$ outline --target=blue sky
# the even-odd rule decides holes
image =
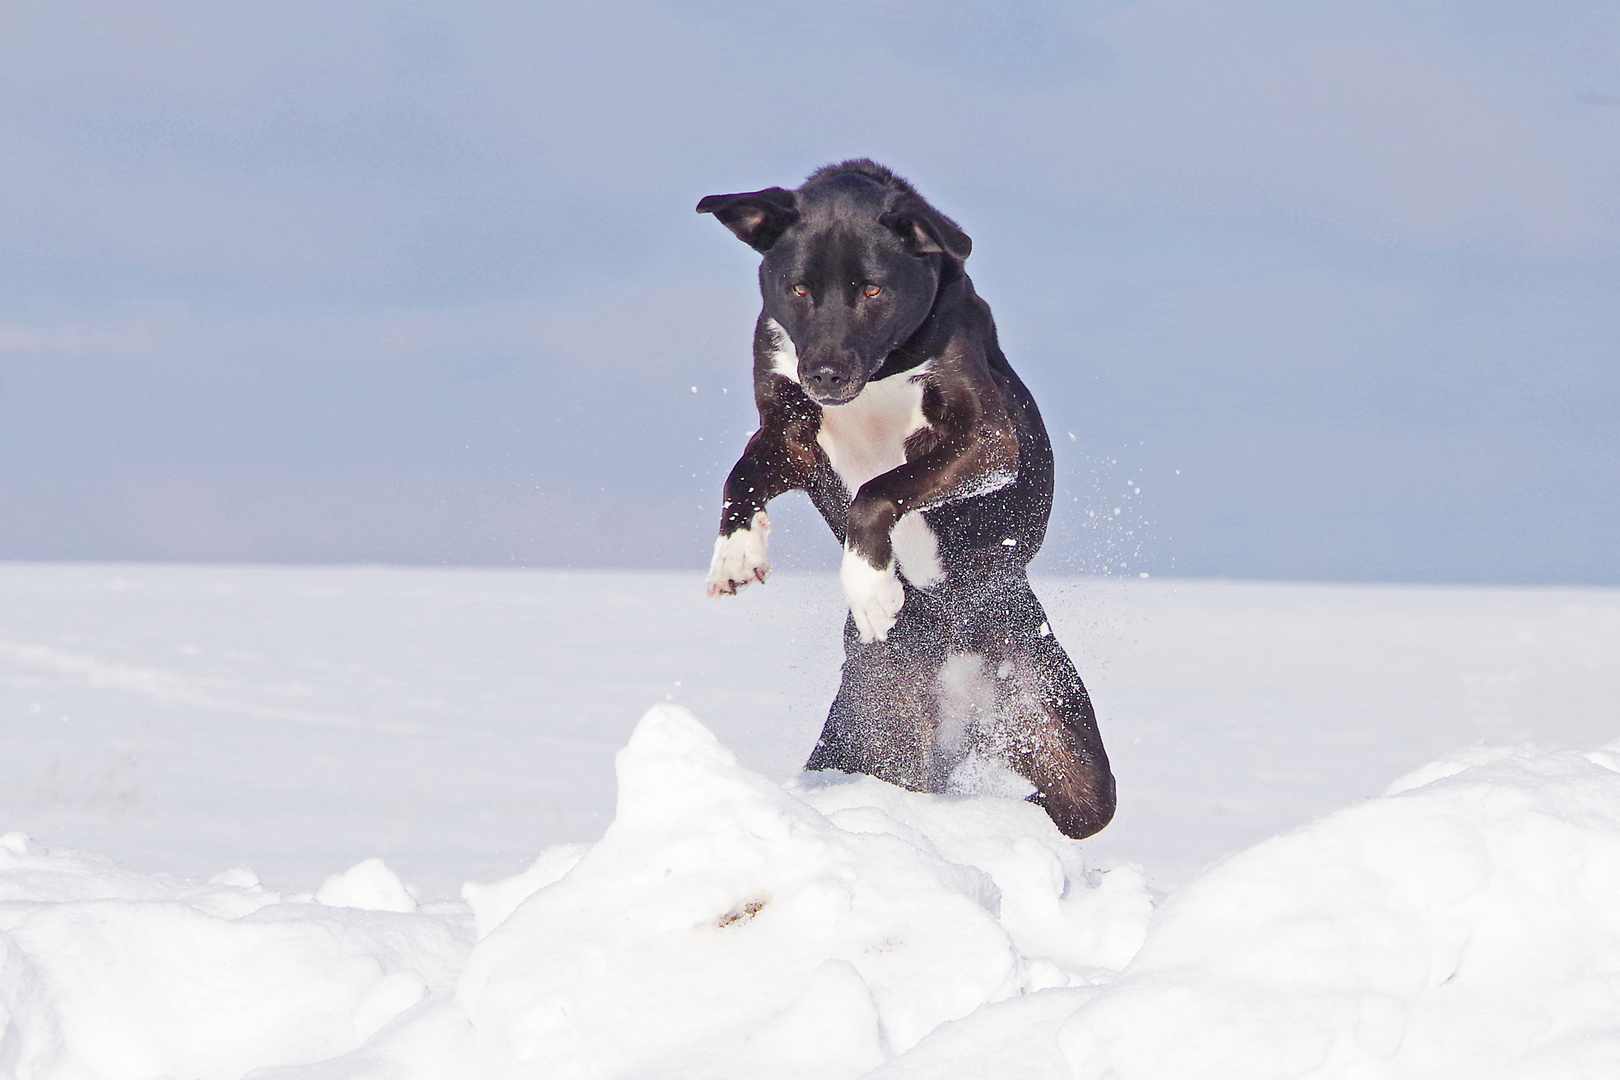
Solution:
[[[820,163],[870,155],[903,172],[975,237],[969,268],[1058,443],[1060,507],[1044,561],[1048,569],[1337,579],[1620,583],[1620,9],[1601,3],[1154,2],[914,4],[806,4],[3,4],[0,17],[0,558],[301,560],[703,567],[717,513],[719,483],[752,423],[747,384],[753,254],[691,207],[702,194],[795,183]],[[833,546],[800,503],[778,514],[782,564],[828,566]]]

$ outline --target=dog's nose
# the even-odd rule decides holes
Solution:
[[[818,395],[829,397],[841,396],[848,386],[850,381],[847,375],[830,365],[819,365],[806,372],[805,378],[810,389]]]

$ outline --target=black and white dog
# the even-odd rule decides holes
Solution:
[[[971,239],[901,178],[868,159],[818,169],[801,187],[705,197],[698,205],[765,257],[758,272],[764,305],[754,333],[754,388],[761,423],[725,483],[723,512],[707,587],[717,597],[767,577],[768,500],[790,490],[805,490],[845,548],[840,577],[849,605],[842,684],[807,768],[866,773],[918,791],[948,791],[998,761],[1035,786],[1031,796],[1068,836],[1085,837],[1107,825],[1115,809],[1114,783],[1087,691],[1055,637],[1027,580],[1026,567],[1043,541],[1053,497],[1053,458],[1040,413],[998,345],[992,314],[963,270]]]

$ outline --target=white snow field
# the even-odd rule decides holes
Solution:
[[[724,603],[703,598],[700,574],[248,567],[7,565],[0,574],[0,1072],[20,1080],[767,1077],[981,1078],[1614,1077],[1620,1066],[1620,590],[1399,587],[1037,579],[1054,625],[1092,688],[1121,789],[1120,817],[1095,839],[1067,841],[1034,806],[1008,799],[916,795],[870,780],[797,775],[836,682],[842,608],[832,576],[783,576]]]

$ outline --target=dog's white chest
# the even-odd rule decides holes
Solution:
[[[922,411],[924,366],[868,385],[853,401],[841,406],[823,406],[817,441],[852,499],[867,481],[906,462],[905,440],[927,423]],[[943,576],[937,536],[920,513],[906,513],[892,530],[891,539],[901,571],[915,584],[927,588]],[[798,382],[796,349],[784,330],[773,321],[767,324],[776,345],[771,370],[785,377]]]
[[[927,423],[922,411],[923,388],[921,378],[927,367],[869,383],[855,399],[841,406],[824,406],[817,441],[852,497],[869,480],[906,462],[905,441]]]
[[[866,481],[904,463],[906,438],[928,423],[922,413],[923,386],[921,380],[930,365],[926,365],[867,385],[855,399],[842,406],[823,406],[817,441],[852,498]],[[798,357],[793,343],[782,327],[773,320],[766,322],[776,347],[771,370],[798,383]]]

